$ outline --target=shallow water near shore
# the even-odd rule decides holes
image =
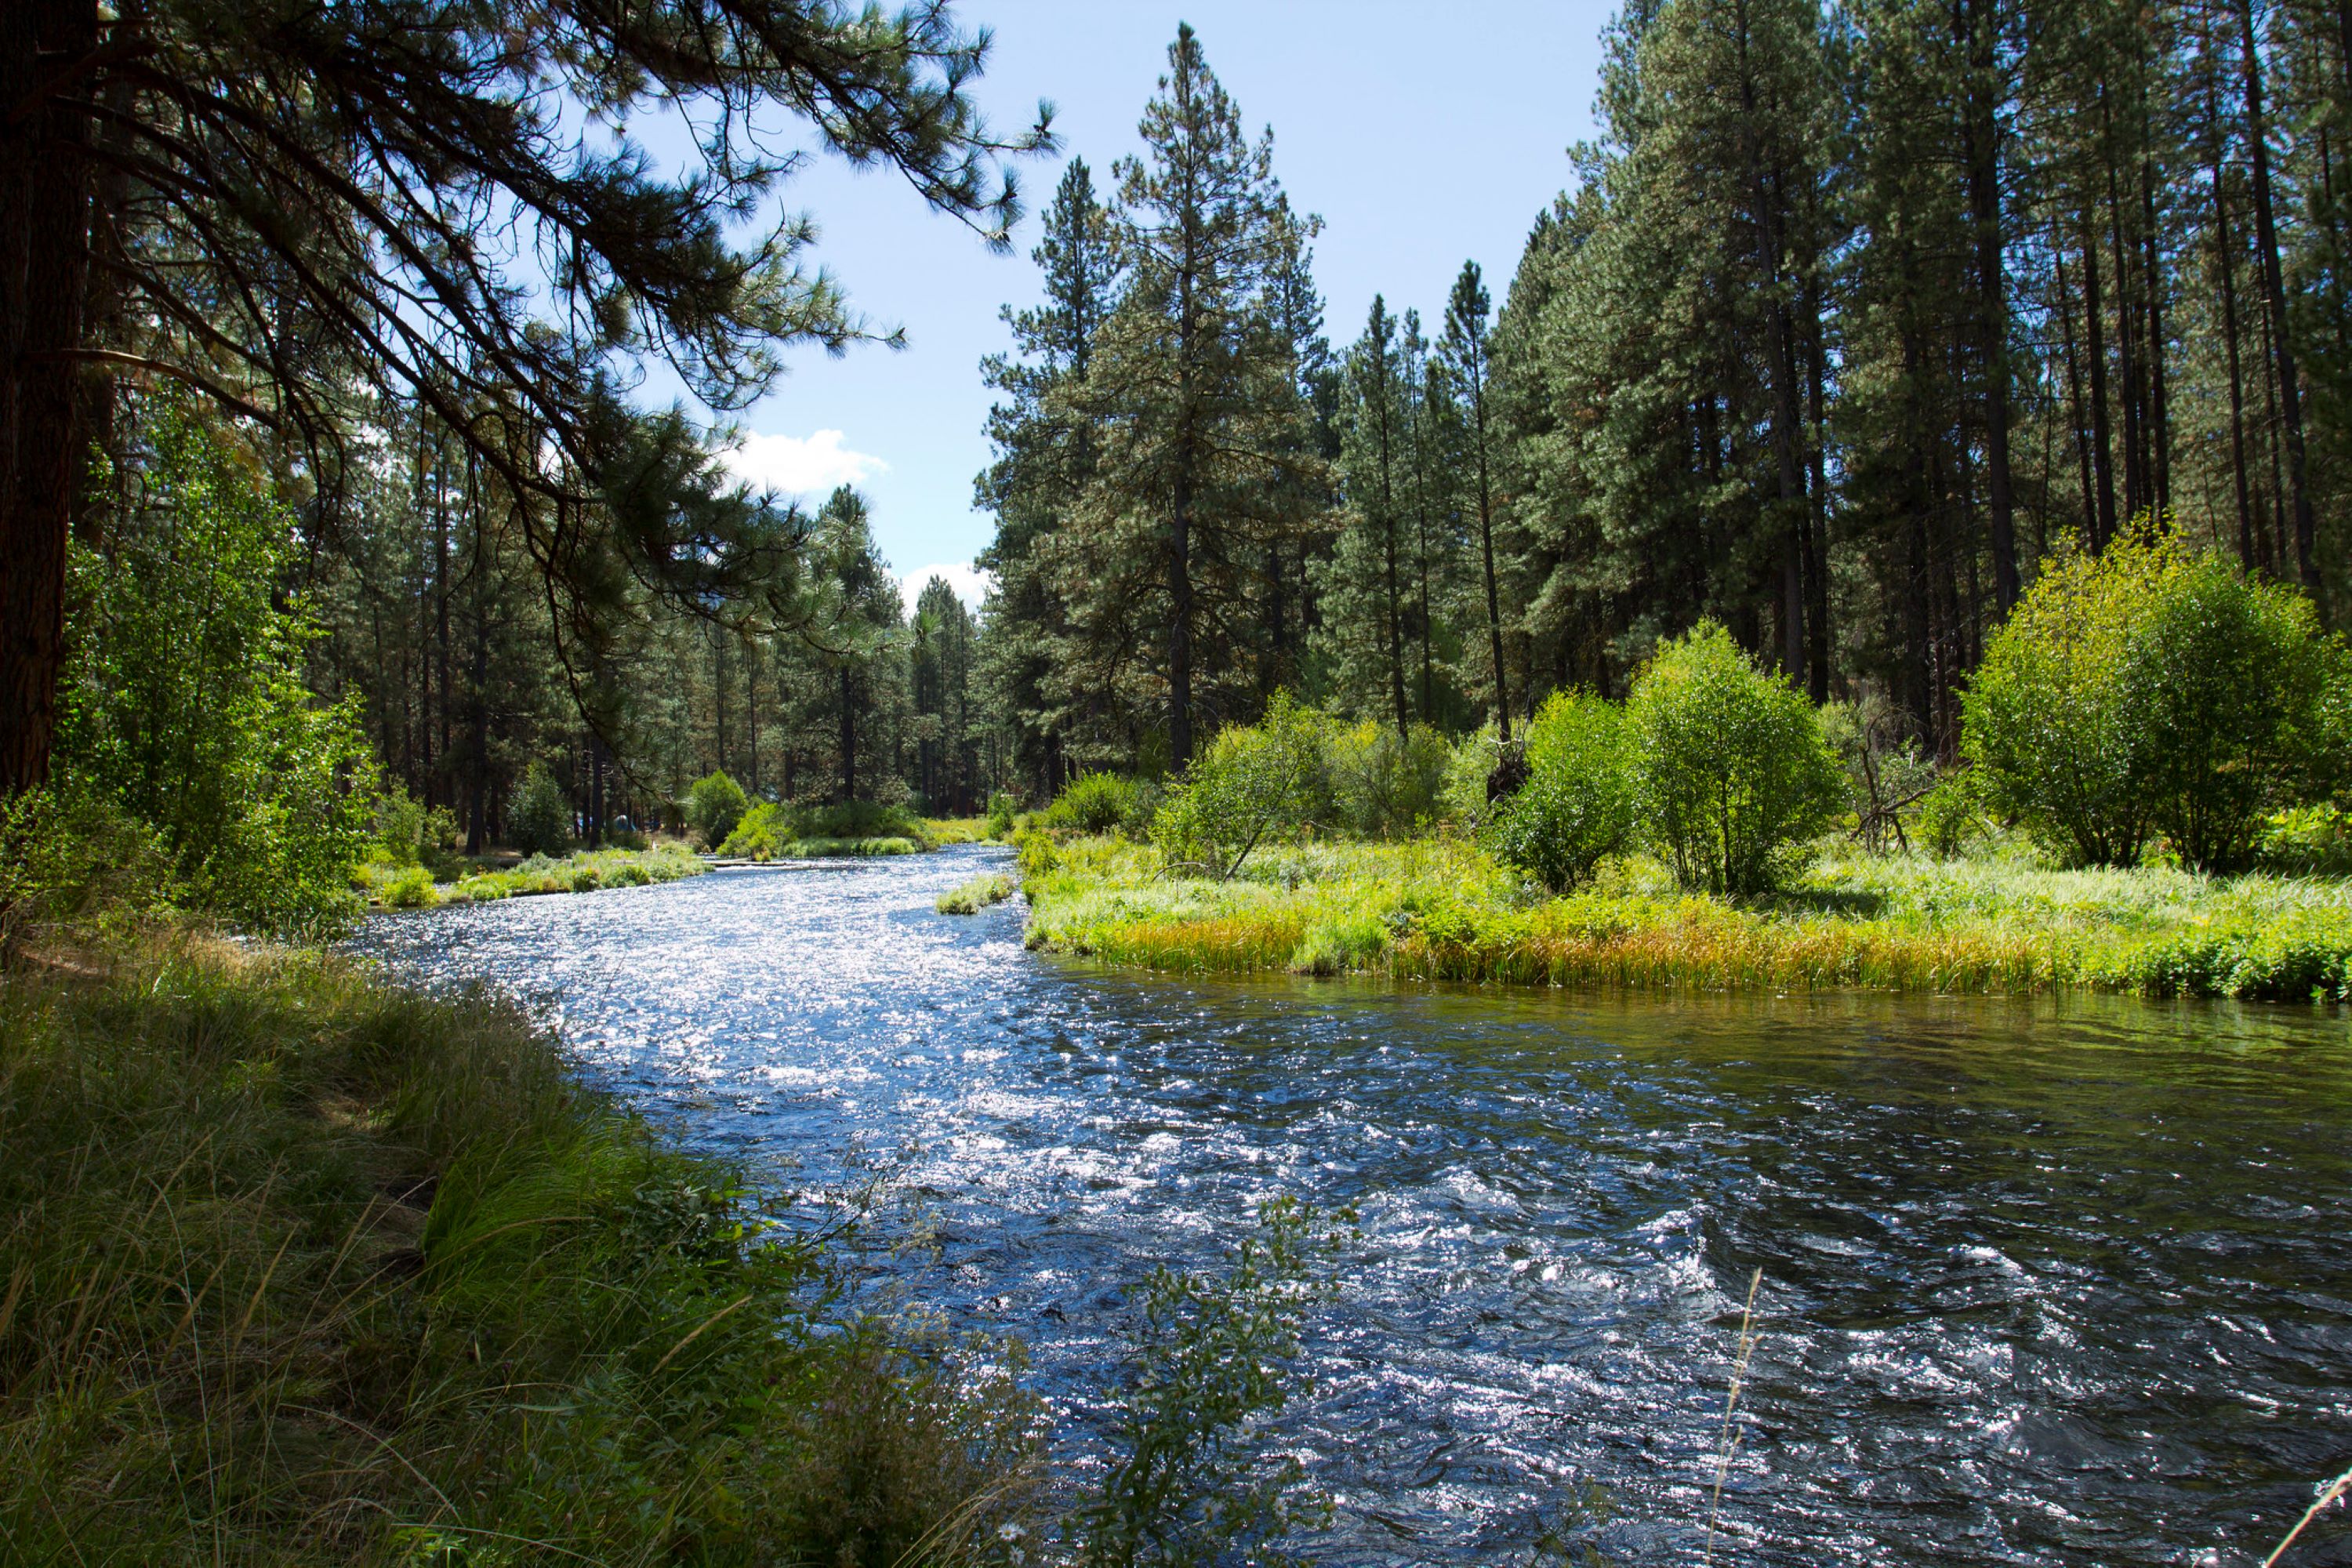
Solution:
[[[2352,1453],[2352,1036],[2342,1009],[2076,1000],[1617,996],[1139,976],[1024,952],[1019,900],[965,919],[936,915],[932,899],[1006,854],[971,845],[917,858],[727,871],[666,886],[427,910],[373,920],[352,947],[436,984],[484,978],[543,1009],[598,1078],[682,1138],[737,1158],[769,1189],[827,1201],[878,1180],[938,1245],[916,1289],[959,1328],[1023,1339],[1071,1455],[1090,1452],[1139,1283],[1154,1264],[1210,1265],[1247,1229],[1254,1202],[1285,1192],[1361,1216],[1341,1264],[1343,1292],[1308,1335],[1318,1392],[1284,1418],[1280,1438],[1339,1499],[1334,1531],[1303,1546],[1330,1563],[1533,1562],[1559,1534],[1622,1563],[1699,1562],[1744,1295],[1759,1268],[1756,1335],[1714,1558],[1744,1563],[2255,1563]],[[2294,1563],[2352,1563],[2352,1528],[2338,1521],[2307,1537]]]

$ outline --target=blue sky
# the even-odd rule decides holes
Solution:
[[[971,478],[988,460],[980,357],[1005,345],[999,307],[1034,298],[1035,216],[1070,153],[1084,155],[1106,187],[1110,161],[1135,149],[1135,123],[1153,89],[1180,16],[1199,31],[1211,66],[1238,101],[1252,133],[1273,125],[1276,171],[1297,206],[1324,216],[1316,268],[1335,346],[1354,338],[1376,291],[1434,321],[1465,258],[1478,259],[1499,307],[1530,222],[1570,177],[1565,148],[1589,134],[1605,5],[1471,1],[1453,6],[1316,0],[1210,0],[1177,7],[1118,0],[962,0],[962,19],[994,30],[995,50],[976,94],[1002,132],[1026,124],[1040,97],[1053,100],[1062,152],[1020,168],[1029,208],[1011,256],[993,256],[965,228],[929,212],[898,177],[821,160],[790,185],[785,199],[814,215],[822,230],[815,254],[874,321],[905,328],[908,348],[858,347],[838,361],[814,350],[793,356],[791,375],[740,421],[754,436],[739,460],[743,471],[783,487],[822,491],[848,479],[872,497],[877,541],[895,569],[919,585],[930,568],[965,566],[991,537],[989,517],[971,510]]]

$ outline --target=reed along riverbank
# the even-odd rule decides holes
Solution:
[[[173,931],[143,952],[23,959],[0,984],[0,1538],[16,1562],[472,1563],[534,1561],[886,1563],[1001,1556],[1000,1529],[1024,1515],[1034,1470],[1029,1404],[1001,1377],[977,1370],[934,1334],[852,1308],[828,1244],[771,1225],[725,1165],[678,1150],[576,1078],[557,1042],[487,992],[440,1001],[381,983],[359,963],[310,952],[241,947]]]
[[[1022,848],[1031,945],[1155,969],[1188,973],[1364,973],[1403,979],[1711,990],[1850,987],[1913,992],[2019,994],[2081,990],[2294,1001],[2341,1001],[2352,994],[2352,886],[2334,878],[2209,877],[2168,868],[2061,871],[2001,858],[1952,860],[1844,851],[1827,853],[1780,896],[1747,904],[1675,890],[1662,867],[1638,858],[1615,867],[1591,890],[1544,898],[1476,847],[1456,839],[1307,844],[1260,848],[1230,880],[1172,874],[1157,849],[1112,837],[1056,839],[1032,833]]]

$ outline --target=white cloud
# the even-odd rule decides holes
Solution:
[[[986,595],[994,586],[993,574],[980,569],[969,563],[945,563],[926,566],[906,574],[900,579],[901,597],[906,614],[911,618],[922,590],[934,576],[945,579],[967,607],[976,612]]]
[[[887,471],[887,465],[878,458],[846,447],[845,433],[837,429],[819,429],[804,439],[786,435],[748,435],[738,447],[721,455],[721,462],[731,474],[756,489],[801,495],[829,491],[841,484],[856,484],[872,475]]]

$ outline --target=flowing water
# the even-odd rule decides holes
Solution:
[[[603,1079],[682,1136],[740,1159],[772,1190],[836,1194],[878,1177],[937,1228],[921,1294],[965,1328],[1024,1339],[1068,1452],[1089,1451],[1141,1281],[1154,1264],[1212,1265],[1276,1193],[1359,1211],[1338,1301],[1317,1318],[1307,1348],[1318,1386],[1281,1434],[1339,1500],[1335,1530],[1307,1550],[1333,1563],[1532,1562],[1549,1531],[1627,1563],[1700,1561],[1746,1291],[1760,1268],[1754,1342],[1713,1551],[1722,1563],[2255,1563],[2312,1499],[2312,1481],[2352,1465],[2352,1039],[2337,1009],[1799,997],[1723,1000],[1405,989],[1278,979],[1234,984],[1139,976],[1024,952],[1018,901],[966,920],[936,916],[931,899],[1003,853],[971,847],[904,860],[733,871],[662,887],[431,910],[375,921],[358,945],[436,981],[486,977],[543,1007]],[[2296,1549],[2295,1564],[2352,1563],[2352,1528],[2334,1521]]]

